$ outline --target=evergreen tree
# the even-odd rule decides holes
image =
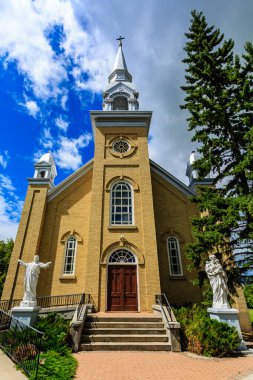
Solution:
[[[3,290],[4,284],[6,277],[10,259],[14,244],[14,242],[12,239],[8,239],[6,242],[2,240],[0,242],[0,298]]]
[[[187,252],[191,267],[199,270],[199,281],[201,285],[205,275],[202,270],[209,253],[214,253],[221,259],[224,268],[227,272],[229,281],[228,285],[231,291],[243,281],[253,263],[252,255],[253,227],[253,193],[252,189],[253,171],[253,75],[253,47],[249,42],[245,46],[245,54],[240,58],[233,54],[234,43],[231,39],[225,40],[220,30],[208,25],[202,12],[193,11],[185,48],[186,58],[182,61],[187,65],[185,78],[187,83],[181,88],[186,92],[185,103],[180,107],[189,111],[189,130],[194,132],[192,140],[198,144],[201,158],[197,160],[194,166],[198,173],[200,179],[212,175],[215,187],[211,188],[200,187],[198,193],[194,199],[202,213],[202,217],[193,219],[193,234],[195,239],[194,243],[188,245]]]

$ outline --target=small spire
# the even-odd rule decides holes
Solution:
[[[120,37],[115,40],[117,40],[119,41],[119,45],[117,55],[114,63],[113,70],[113,71],[118,70],[126,70],[127,72],[127,67],[124,55],[122,48],[122,40],[125,38],[120,36]]]
[[[123,47],[122,46],[122,40],[126,38],[123,38],[125,37],[119,36],[119,38],[115,39],[119,41],[119,46]]]

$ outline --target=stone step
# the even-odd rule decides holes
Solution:
[[[115,335],[82,335],[82,340],[83,344],[85,342],[89,343],[94,342],[121,342],[119,343],[127,342],[168,342],[168,336],[164,335],[120,335]]]
[[[164,328],[164,324],[160,322],[113,322],[98,322],[95,321],[91,322],[85,322],[85,328],[134,328],[148,328],[146,329],[153,328]]]
[[[171,351],[171,345],[167,343],[161,342],[152,343],[146,342],[137,342],[139,343],[133,342],[124,343],[114,342],[101,343],[99,342],[95,342],[91,343],[82,343],[80,346],[80,350],[85,351]]]
[[[121,328],[123,329],[115,328],[89,328],[84,328],[83,333],[83,335],[92,335],[96,334],[101,335],[111,335],[109,334],[116,335],[128,335],[126,334],[133,335],[154,335],[152,334],[165,335],[166,333],[166,329],[162,328],[163,329],[159,329],[151,328],[153,329],[134,328],[136,329],[128,328]]]
[[[154,322],[162,322],[162,318],[156,317],[115,317],[111,316],[105,317],[91,316],[87,316],[87,317],[86,321],[89,322],[140,322]]]

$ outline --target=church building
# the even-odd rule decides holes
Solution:
[[[95,146],[94,158],[81,167],[55,187],[54,179],[57,174],[55,162],[51,153],[46,153],[36,164],[33,178],[28,178],[28,189],[13,252],[3,293],[2,299],[18,299],[23,297],[23,270],[19,268],[17,259],[30,263],[35,255],[39,255],[41,262],[53,262],[47,270],[41,271],[37,291],[37,296],[46,296],[82,293],[90,293],[97,311],[133,311],[151,311],[157,294],[165,293],[171,304],[182,305],[201,301],[201,290],[191,283],[197,273],[187,271],[185,248],[187,243],[192,242],[191,225],[190,219],[198,214],[197,208],[190,199],[198,182],[191,165],[195,157],[192,152],[186,172],[190,180],[189,187],[176,178],[149,158],[148,149],[148,138],[152,115],[152,111],[139,111],[139,94],[132,81],[132,77],[128,70],[122,48],[122,42],[119,38],[119,46],[114,66],[108,78],[108,83],[103,93],[103,110],[90,112]],[[211,180],[207,179],[203,182],[210,185]]]

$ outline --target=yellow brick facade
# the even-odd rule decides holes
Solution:
[[[185,245],[192,240],[190,219],[198,214],[196,206],[189,199],[189,190],[149,160],[148,149],[148,129],[151,117],[150,113],[125,113],[118,116],[114,113],[93,111],[92,116],[95,144],[95,156],[93,161],[85,165],[52,190],[47,183],[36,183],[35,179],[30,181],[3,294],[1,299],[22,298],[23,292],[23,268],[18,267],[17,260],[32,261],[35,254],[39,254],[41,262],[53,262],[49,268],[41,272],[37,290],[38,296],[73,294],[86,292],[92,295],[97,311],[107,311],[107,258],[116,249],[124,246],[137,256],[138,311],[151,311],[154,303],[156,294],[165,293],[170,303],[179,305],[201,301],[201,291],[191,284],[195,274],[187,270],[187,262],[185,254]],[[133,188],[134,208],[134,223],[130,226],[110,226],[110,185],[117,180],[127,180]],[[181,276],[170,275],[167,245],[168,236],[176,236],[179,242],[183,272]],[[65,255],[65,244],[69,236],[75,236],[77,240],[76,260],[74,274],[70,276],[63,275],[63,267]],[[112,141],[121,137],[127,138],[131,145],[131,152],[125,156],[115,155],[112,150]],[[245,306],[243,311],[245,320],[246,311]]]

